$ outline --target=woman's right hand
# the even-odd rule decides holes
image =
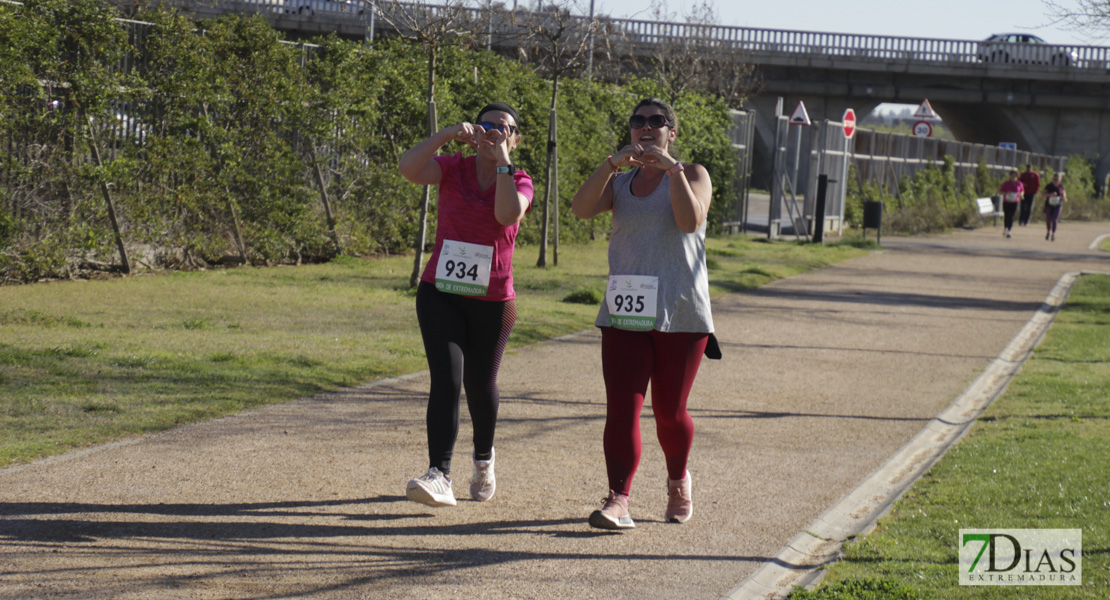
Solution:
[[[630,166],[637,167],[643,166],[643,162],[640,160],[644,152],[643,147],[639,144],[631,144],[623,148],[612,156],[611,161],[618,169]]]
[[[469,145],[473,148],[477,148],[479,135],[485,131],[482,128],[467,122],[463,122],[454,126],[454,130],[451,134],[451,140]]]

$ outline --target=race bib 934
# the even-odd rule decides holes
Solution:
[[[435,285],[437,289],[444,292],[474,296],[485,296],[488,291],[494,247],[451,240],[445,240],[439,254],[435,278]]]

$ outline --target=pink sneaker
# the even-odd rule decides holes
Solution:
[[[674,523],[685,523],[692,515],[692,479],[690,473],[686,471],[685,476],[679,480],[668,480],[668,502],[665,514],[666,521]]]
[[[635,527],[628,510],[630,500],[628,496],[611,491],[604,501],[603,507],[599,510],[593,512],[589,518],[589,524],[593,527],[603,529],[629,529]]]

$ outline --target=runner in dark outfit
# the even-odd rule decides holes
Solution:
[[[1051,182],[1044,187],[1042,193],[1045,197],[1045,203],[1043,211],[1046,219],[1046,240],[1054,241],[1059,219],[1063,205],[1067,200],[1061,173],[1055,173]]]
[[[435,507],[456,505],[450,477],[451,461],[460,423],[460,393],[464,388],[474,429],[474,472],[470,484],[470,496],[477,501],[489,500],[496,490],[493,446],[499,402],[497,379],[501,359],[516,317],[515,296],[512,275],[512,255],[520,221],[529,209],[533,194],[532,178],[511,164],[510,153],[520,143],[519,120],[515,109],[497,102],[481,109],[474,124],[465,122],[445,128],[412,148],[400,159],[399,170],[406,179],[421,185],[438,185],[438,220],[435,245],[417,290],[416,307],[431,378],[427,412],[429,467],[427,473],[409,481],[406,491],[408,499]],[[468,144],[477,151],[475,155],[435,156],[439,149],[452,141]]]

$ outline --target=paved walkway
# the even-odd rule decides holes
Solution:
[[[0,471],[0,600],[31,598],[327,598],[543,598],[719,598],[728,594],[825,510],[853,490],[956,398],[1021,330],[1065,272],[1087,269],[1110,270],[1110,259],[1087,246],[1110,225],[1064,223],[1058,242],[1046,242],[1039,227],[1020,228],[1010,240],[991,227],[926,238],[883,238],[887,250],[716,301],[714,311],[725,359],[704,362],[691,402],[697,430],[692,460],[696,514],[686,525],[664,524],[665,472],[650,416],[645,410],[643,461],[634,486],[632,509],[638,528],[616,534],[589,529],[585,520],[607,491],[600,440],[604,415],[598,335],[593,330],[509,353],[503,366],[497,497],[484,505],[461,499],[457,508],[432,510],[403,500],[404,482],[424,470],[423,410],[426,376],[417,374]],[[460,463],[456,491],[465,497],[469,466]]]

